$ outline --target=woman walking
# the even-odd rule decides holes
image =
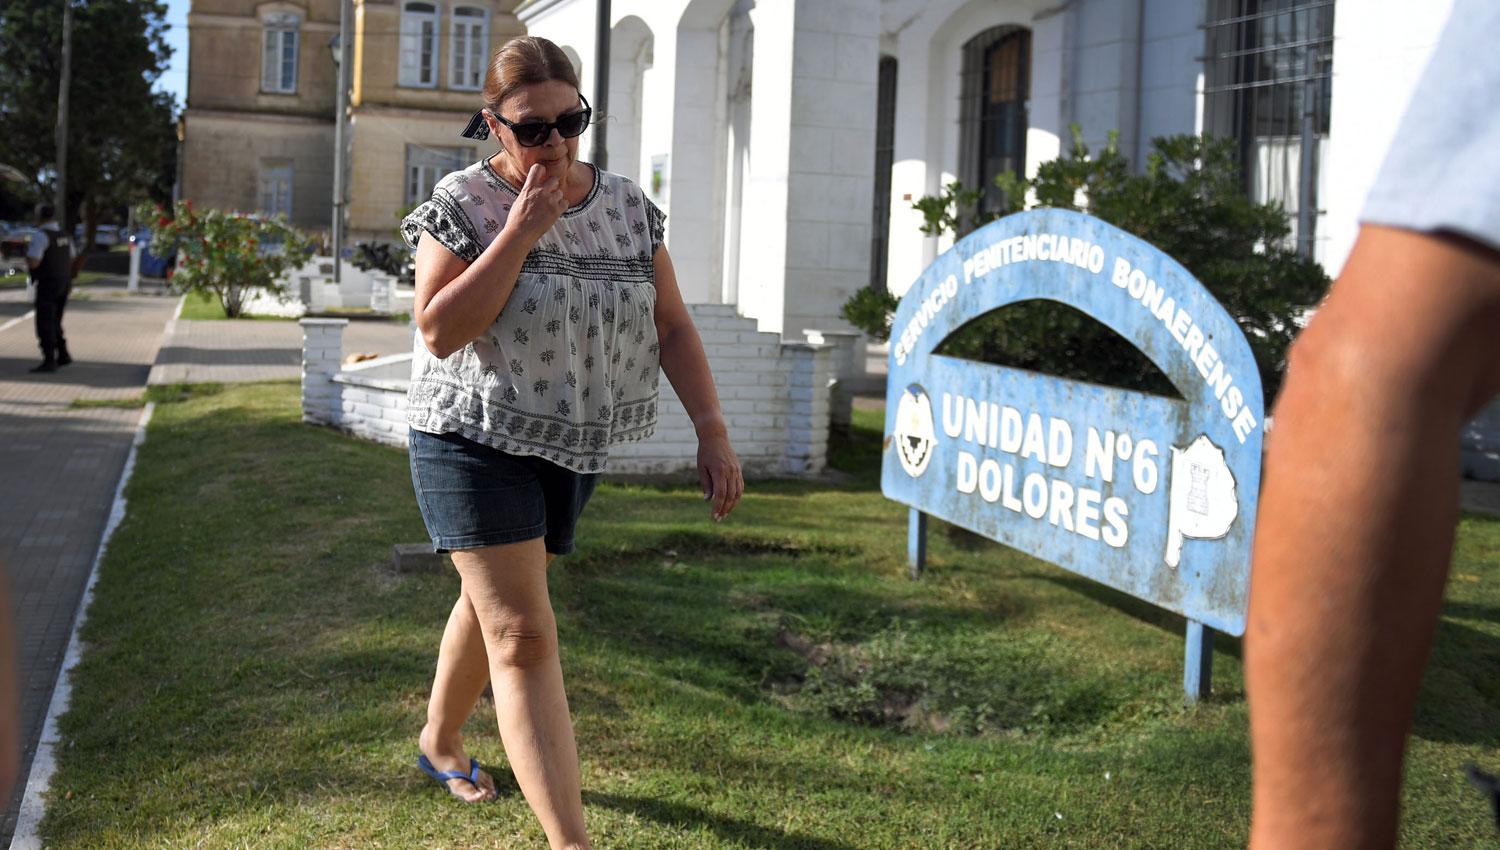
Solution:
[[[416,250],[415,313],[419,329],[409,398],[410,458],[419,507],[437,549],[451,552],[463,586],[442,638],[426,724],[420,736],[420,765],[464,801],[493,800],[496,786],[465,750],[460,730],[489,680],[493,687],[500,737],[519,785],[554,848],[587,848],[575,741],[565,694],[546,576],[549,560],[572,550],[575,523],[604,469],[611,445],[650,436],[656,421],[659,371],[665,372],[697,429],[699,475],[715,521],[731,512],[744,490],[739,461],[731,448],[702,344],[685,308],[664,243],[664,216],[633,182],[577,160],[578,138],[592,117],[572,66],[560,48],[543,38],[527,37],[508,41],[490,61],[483,104],[463,134],[474,139],[497,138],[499,152],[440,180],[431,197],[401,222],[404,239]]]

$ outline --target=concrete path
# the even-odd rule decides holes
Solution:
[[[73,402],[136,398],[140,394],[177,299],[169,297],[115,297],[124,288],[80,287],[67,307],[64,325],[75,363],[52,375],[32,375],[26,371],[41,360],[29,318],[0,331],[0,558],[9,586],[18,650],[22,745],[21,784],[27,776],[81,595],[112,504],[115,488],[142,411],[139,407],[71,407]],[[22,289],[0,288],[0,327],[29,311]],[[18,788],[0,820],[0,846],[9,846],[22,789]]]
[[[218,321],[193,321],[177,320],[149,376],[150,384],[251,381],[300,378],[302,331],[297,321],[260,320]],[[374,320],[351,320],[344,334],[344,351],[346,356],[357,353],[390,354],[410,352],[413,345],[412,329],[408,324]]]
[[[137,407],[74,407],[74,403],[137,399],[148,383],[254,381],[300,377],[301,328],[295,321],[173,321],[178,299],[156,286],[134,296],[125,292],[122,280],[77,287],[65,313],[65,329],[75,363],[51,375],[33,375],[26,371],[41,360],[23,288],[0,286],[0,419],[0,557],[9,585],[18,646],[22,745],[20,784],[0,820],[0,847],[9,847],[20,802],[81,596],[110,511],[117,483],[143,409]],[[409,325],[356,319],[347,330],[345,352],[392,353],[409,351],[413,342]]]

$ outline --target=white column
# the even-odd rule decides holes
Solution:
[[[760,6],[752,11],[757,46],[791,44],[790,54],[764,49],[756,50],[752,91],[751,163],[744,208],[743,243],[754,248],[742,251],[739,287],[742,313],[756,318],[762,331],[798,333],[804,327],[843,328],[838,308],[854,291],[868,283],[880,5],[876,0],[796,0],[790,3]]]
[[[788,371],[788,393],[789,405],[784,463],[787,474],[800,475],[819,474],[826,466],[830,416],[829,382],[832,372],[832,350],[830,346],[805,343],[782,343],[781,366]]]
[[[342,335],[348,323],[346,319],[304,319],[299,320],[303,330],[302,389],[303,422],[328,425],[337,424],[341,411],[341,386],[332,380],[342,367]]]

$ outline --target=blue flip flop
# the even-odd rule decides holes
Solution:
[[[470,802],[462,797],[446,784],[451,779],[461,779],[470,783],[476,790],[484,791],[478,782],[480,770],[478,760],[471,757],[470,764],[470,770],[467,774],[461,770],[447,771],[438,771],[424,754],[419,754],[417,762],[420,769],[436,781],[442,784],[449,793],[465,802]]]

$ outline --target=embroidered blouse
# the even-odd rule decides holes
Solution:
[[[512,454],[540,456],[579,473],[600,473],[606,469],[609,446],[650,437],[658,417],[659,349],[654,320],[654,253],[664,238],[664,215],[630,179],[594,168],[594,180],[586,198],[563,213],[526,256],[512,293],[489,329],[447,358],[436,358],[417,336],[408,399],[408,424],[427,433],[454,433]],[[500,231],[520,191],[483,160],[440,179],[430,199],[411,212],[399,225],[405,242],[414,249],[424,230],[457,256],[472,264]]]

